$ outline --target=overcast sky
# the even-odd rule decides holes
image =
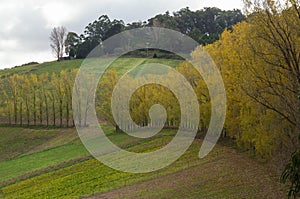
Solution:
[[[69,31],[73,31],[79,34],[83,32],[84,28],[88,23],[93,21],[103,14],[107,14],[112,19],[121,19],[126,23],[140,20],[144,21],[158,14],[168,11],[172,12],[188,6],[192,10],[198,10],[204,7],[217,7],[226,10],[230,10],[235,8],[242,9],[243,7],[242,0],[86,0],[84,1],[76,0],[0,0],[0,69],[12,67],[33,61],[43,62],[55,59],[50,48],[49,37],[52,27],[64,25]]]

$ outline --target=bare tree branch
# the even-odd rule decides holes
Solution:
[[[58,61],[63,57],[64,51],[65,40],[67,35],[67,29],[65,27],[61,26],[62,27],[54,27],[52,31],[51,30],[50,38],[49,38],[51,43],[50,46],[51,47],[54,54]]]

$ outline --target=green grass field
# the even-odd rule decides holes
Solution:
[[[0,127],[0,131],[2,135],[1,138],[7,138],[0,140],[1,146],[7,145],[6,151],[1,154],[5,157],[9,155],[8,154],[14,154],[15,158],[11,155],[10,155],[10,159],[4,158],[0,163],[0,183],[27,174],[29,174],[35,171],[44,169],[48,167],[54,166],[60,163],[89,156],[89,154],[79,139],[75,129],[31,129]],[[143,143],[136,139],[133,139],[125,134],[120,133],[116,134],[112,133],[114,128],[107,126],[102,127],[108,133],[107,135],[113,142],[121,147],[129,147],[133,146],[138,142]],[[14,152],[19,151],[18,156]],[[143,146],[144,149],[147,149],[147,146]],[[14,143],[13,145],[9,145],[9,143]],[[166,131],[165,134],[169,132],[170,131]]]
[[[195,140],[184,156],[171,165],[159,171],[145,174],[130,174],[116,171],[91,158],[79,140],[74,129],[30,129],[1,127],[0,132],[6,136],[6,140],[0,140],[1,147],[8,140],[14,138],[18,133],[22,135],[22,139],[31,139],[31,132],[41,139],[32,139],[32,143],[26,142],[23,146],[15,145],[6,152],[11,153],[19,148],[36,145],[30,149],[21,152],[12,159],[8,159],[0,161],[1,197],[10,198],[59,198],[79,198],[83,196],[89,196],[110,198],[216,198],[263,198],[270,196],[283,196],[282,188],[275,180],[274,174],[268,169],[268,165],[261,164],[243,154],[225,146],[219,145],[205,158],[199,159],[197,155],[201,144],[201,140]],[[131,151],[155,150],[169,142],[176,131],[172,130],[165,130],[157,136],[143,142],[139,142],[121,133],[114,133],[112,127],[106,126],[107,136],[116,144]]]

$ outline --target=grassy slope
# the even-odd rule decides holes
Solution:
[[[27,74],[32,73],[37,74],[46,73],[58,73],[63,70],[68,70],[75,69],[80,67],[83,61],[84,60],[66,60],[64,61],[57,62],[57,61],[50,62],[46,62],[41,64],[35,65],[24,66],[11,69],[7,70],[0,70],[0,77],[2,76],[14,74]],[[134,58],[126,57],[124,58],[120,58],[115,61],[109,68],[117,70],[119,74],[123,74],[124,73],[134,66],[141,64],[148,63],[159,63],[168,65],[172,67],[174,67],[178,65],[182,62],[181,60],[161,59],[156,59]]]
[[[276,199],[281,198],[285,198],[285,195],[282,186],[277,180],[278,178],[273,175],[268,165],[259,164],[254,160],[247,157],[243,154],[239,153],[234,150],[221,146],[217,146],[214,151],[202,160],[201,159],[199,164],[169,174],[117,189],[104,193],[88,197],[91,198],[149,198],[220,198],[234,198],[238,199],[243,198],[272,198]]]
[[[36,175],[36,171],[39,170],[43,171],[46,167],[54,166],[63,162],[67,162],[75,159],[79,159],[90,155],[80,141],[78,137],[75,129],[29,129],[0,127],[1,138],[6,137],[6,139],[0,139],[0,146],[11,146],[6,148],[6,154],[15,154],[16,151],[21,151],[14,158],[8,159],[4,159],[4,161],[0,161],[0,186],[5,181],[32,173]],[[138,139],[133,139],[125,134],[113,134],[113,128],[108,126],[104,126],[103,129],[108,132],[107,136],[117,144],[122,147],[129,147],[138,142],[141,143]],[[21,136],[20,141],[14,139]],[[27,143],[22,141],[27,140]],[[19,142],[23,144],[16,144]],[[23,150],[23,154],[20,153]]]
[[[202,159],[198,159],[197,154],[201,145],[201,141],[195,141],[186,154],[173,164],[157,172],[142,174],[130,174],[116,171],[102,164],[96,160],[92,159],[59,169],[7,186],[1,189],[6,198],[43,198],[51,196],[57,198],[67,197],[72,198],[78,198],[82,196],[88,196],[92,194],[107,192],[107,193],[95,196],[105,198],[210,198],[280,198],[284,197],[280,184],[275,181],[274,176],[267,166],[258,163],[242,154],[238,153],[232,149],[219,145],[206,157]],[[145,143],[149,148],[156,149],[162,143],[166,144],[170,140],[171,136],[164,136]],[[144,151],[145,145],[134,145],[135,151]]]
[[[80,157],[87,153],[85,149],[81,145],[76,132],[75,129],[34,129],[15,127],[0,127],[0,146],[1,150],[0,157],[0,182],[22,175],[29,172],[59,163],[59,162],[74,158]]]
[[[34,70],[39,67],[39,64],[33,64],[35,65],[30,65],[19,67],[8,69],[0,70],[0,76],[2,76],[14,74],[24,74]]]
[[[1,172],[0,170],[1,181],[4,181],[36,170],[45,168],[62,162],[67,161],[87,155],[89,154],[79,141],[71,143],[65,145],[40,152],[32,153],[34,154],[22,156],[11,160],[0,162]]]
[[[10,127],[0,127],[0,162],[7,160],[15,159],[17,157],[23,156],[47,149],[56,147],[61,146],[74,141],[79,140],[77,133],[75,129],[62,129],[32,128]]]
[[[128,174],[113,170],[93,159],[76,161],[66,164],[60,163],[89,155],[78,139],[74,129],[29,129],[0,127],[0,132],[7,132],[1,134],[11,139],[19,133],[26,139],[31,139],[30,132],[41,135],[52,134],[52,136],[43,140],[35,139],[21,148],[35,144],[31,149],[23,152],[31,154],[19,156],[13,159],[0,162],[0,181],[10,179],[37,170],[42,170],[26,177],[25,180],[19,179],[14,183],[0,188],[0,192],[7,198],[18,198],[47,197],[51,196],[60,198],[66,196],[75,198],[97,194],[96,197],[111,198],[159,198],[263,198],[283,198],[282,186],[275,181],[274,174],[268,169],[268,165],[264,165],[256,162],[245,154],[241,154],[230,148],[219,145],[205,159],[198,159],[197,154],[201,145],[201,141],[195,141],[186,154],[173,164],[166,168],[159,171],[146,174]],[[104,127],[109,133],[107,134],[113,142],[130,150],[139,152],[147,150],[155,150],[170,141],[175,132],[171,130],[165,130],[163,135],[138,144],[127,135],[112,133],[112,127]],[[21,146],[15,145],[9,149],[13,151]],[[0,146],[4,143],[5,139],[1,139]],[[45,170],[50,165],[55,167]]]
[[[32,73],[39,74],[47,72],[50,73],[55,72],[59,72],[62,70],[66,70],[70,69],[79,68],[83,60],[67,60],[65,61],[57,62],[57,61],[41,63],[42,64],[24,66],[10,69],[8,70],[0,70],[0,76],[15,74],[25,74]]]
[[[224,198],[238,199],[243,198],[272,198],[276,199],[281,198],[285,198],[285,196],[281,186],[272,175],[270,171],[262,165],[258,164],[252,160],[234,151],[222,148],[225,150],[221,152],[214,158],[206,157],[207,161],[191,167],[176,172],[139,183],[124,187],[101,194],[97,194],[88,198],[91,198],[168,198]]]

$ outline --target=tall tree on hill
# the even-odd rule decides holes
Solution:
[[[60,127],[64,126],[63,125],[63,115],[65,100],[66,95],[66,91],[64,87],[65,83],[63,79],[62,80],[62,75],[63,71],[62,71],[59,76],[55,74],[52,74],[51,78],[52,84],[54,88],[57,97],[58,103],[58,107],[59,115]]]
[[[31,82],[29,78],[25,78],[23,87],[24,91],[24,96],[25,108],[27,124],[29,127],[30,123],[30,119],[31,117],[30,110],[32,106],[31,105]]]
[[[19,94],[18,98],[19,96],[18,102],[19,100],[19,123],[21,127],[23,124],[23,107],[24,91],[24,77],[22,76],[18,76],[18,86]]]
[[[38,82],[37,75],[35,74],[30,74],[28,78],[29,78],[30,82],[30,89],[31,89],[30,91],[32,99],[33,118],[33,122],[35,126],[37,123],[37,118],[38,108],[37,104],[38,100]]]
[[[8,94],[5,91],[4,94],[4,104],[3,104],[5,108],[4,107],[5,115],[7,118],[8,125],[10,125],[11,127],[12,123],[12,118],[11,120],[12,112],[12,103],[10,99],[9,98]]]
[[[72,97],[73,76],[72,77],[73,73],[70,71],[61,71],[60,76],[60,77],[64,83],[64,87],[63,89],[65,93],[65,100],[64,98],[65,104],[65,114],[66,124],[68,128],[69,126],[70,119],[71,115]]]
[[[113,89],[115,86],[117,82],[117,74],[115,70],[108,70],[103,76],[103,77],[99,83],[97,91],[97,100],[98,98],[97,105],[97,110],[100,120],[105,120],[109,122],[111,124],[115,126],[115,131],[118,132],[120,131],[120,128],[116,123],[111,113],[111,98]]]
[[[50,45],[58,61],[59,61],[62,56],[63,58],[65,42],[67,34],[67,29],[65,27],[61,26],[62,27],[54,27],[51,32],[50,37],[50,39],[49,37],[51,43]]]
[[[78,53],[78,45],[79,45],[81,41],[80,36],[79,36],[74,32],[69,32],[67,35],[65,42],[65,53],[70,57],[72,57],[76,58]]]
[[[49,80],[49,78],[48,73],[46,73],[39,75],[40,91],[40,98],[41,102],[39,103],[43,103],[45,107],[46,124],[48,127],[49,123],[49,103],[48,94],[46,89],[45,86]],[[41,113],[40,115],[42,116],[43,114]],[[40,110],[41,112],[41,109]]]
[[[189,7],[187,7],[182,9],[177,12],[174,13],[174,17],[178,24],[178,27],[181,33],[186,34],[188,35],[195,27],[196,18],[195,17],[195,13],[190,10]]]
[[[5,112],[4,116],[8,117],[7,118],[7,121],[9,125],[12,125],[13,106],[12,99],[9,90],[11,90],[6,88],[9,88],[9,82],[8,77],[4,79],[1,79],[0,82],[0,93],[2,97],[3,101],[4,110]]]
[[[17,109],[18,101],[18,87],[18,80],[17,82],[18,75],[14,75],[7,78],[7,83],[8,87],[7,87],[9,91],[9,96],[10,94],[13,108],[13,116],[14,124],[17,124],[17,120],[18,108]]]
[[[121,20],[115,20],[111,21],[107,15],[102,15],[96,20],[92,23],[89,23],[85,28],[84,34],[80,36],[81,42],[78,46],[78,58],[84,58],[98,45],[108,38],[123,31],[125,28],[124,22]]]
[[[57,100],[56,95],[54,90],[50,90],[52,91],[49,91],[49,98],[51,102],[52,114],[53,127],[54,126],[56,126],[56,98]],[[51,81],[52,83],[52,78]],[[53,78],[53,75],[52,76]]]
[[[111,21],[107,15],[103,15],[93,22],[88,24],[85,28],[84,35],[81,36],[82,40],[83,40],[83,44],[80,46],[79,51],[81,57],[86,57],[89,52],[102,42],[105,34],[109,29],[111,25]],[[81,53],[84,52],[84,54]],[[83,51],[82,49],[83,47]]]

